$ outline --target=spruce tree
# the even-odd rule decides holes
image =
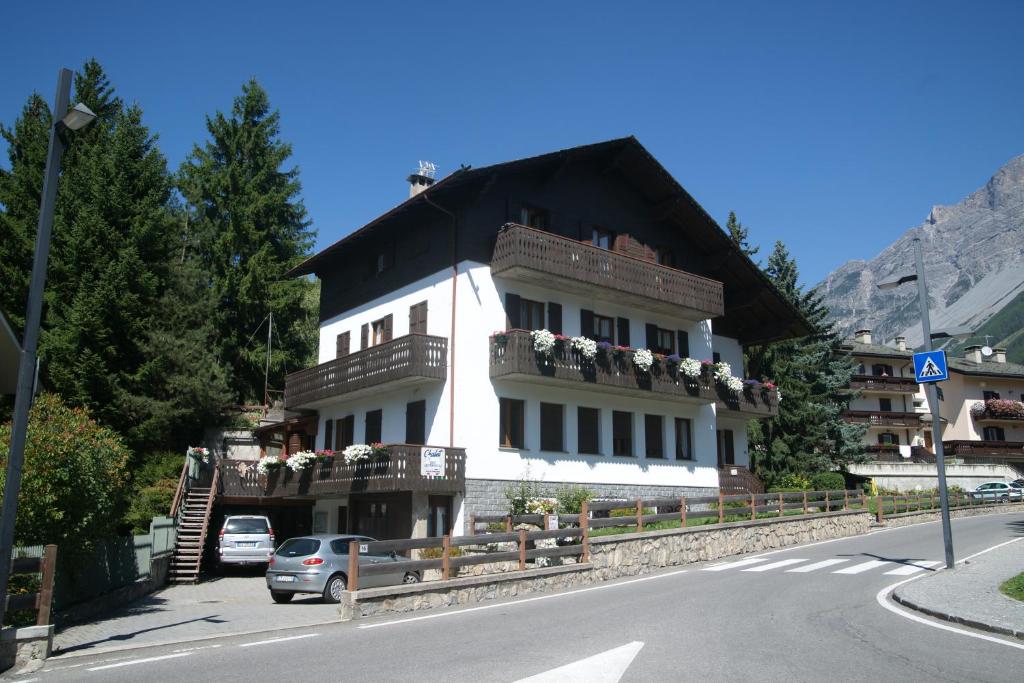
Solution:
[[[750,246],[748,239],[748,229],[743,226],[737,219],[735,212],[730,211],[727,219],[726,226],[728,232],[731,240],[740,251],[752,259],[760,250],[760,246]]]
[[[196,146],[179,171],[179,188],[191,208],[190,231],[198,245],[196,255],[208,275],[217,304],[215,318],[218,331],[217,353],[231,368],[232,387],[238,400],[263,402],[265,346],[252,337],[272,312],[275,329],[274,350],[270,366],[270,387],[282,388],[284,373],[306,367],[312,359],[315,338],[308,330],[316,325],[315,308],[310,306],[307,295],[313,284],[305,279],[284,279],[284,273],[309,255],[312,245],[311,226],[301,199],[298,168],[284,168],[291,154],[291,146],[279,139],[279,113],[271,108],[267,94],[254,79],[244,85],[229,114],[219,112],[207,117],[208,142]]]

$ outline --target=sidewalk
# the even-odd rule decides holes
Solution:
[[[94,622],[73,626],[57,633],[54,640],[55,657],[104,652],[271,630],[315,625],[339,620],[338,605],[321,603],[318,596],[298,596],[289,605],[272,603],[262,575],[215,577],[196,585],[174,585],[145,597]]]
[[[1024,540],[1018,540],[979,556],[967,563],[958,565],[952,570],[938,572],[932,576],[909,582],[894,589],[893,599],[906,606],[938,618],[995,633],[1024,639],[1024,602],[1010,598],[999,591],[999,584],[1024,571]]]

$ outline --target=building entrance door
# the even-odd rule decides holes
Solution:
[[[367,536],[380,540],[409,538],[412,530],[411,509],[411,492],[376,494],[366,494],[350,497],[349,513],[351,530],[354,534]]]

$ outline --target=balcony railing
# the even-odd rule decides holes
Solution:
[[[325,399],[342,396],[390,382],[447,379],[447,338],[416,334],[410,334],[289,375],[285,382],[285,405],[289,408],[306,406]]]
[[[874,392],[907,393],[916,393],[920,387],[913,378],[884,376],[856,375],[851,378],[850,389]]]
[[[625,303],[637,302],[649,309],[670,311],[692,319],[703,319],[721,316],[724,312],[723,283],[539,230],[509,223],[499,232],[491,263],[491,273],[524,280],[575,292],[589,297]]]
[[[716,403],[719,415],[727,415],[731,412],[739,412],[742,416],[753,417],[770,417],[778,415],[778,396],[776,391],[764,389],[758,386],[747,387],[739,394],[734,394],[718,385]]]
[[[444,477],[425,477],[421,475],[421,445],[388,445],[386,455],[353,464],[347,463],[342,455],[315,464],[308,469],[297,473],[285,467],[281,467],[267,475],[258,475],[255,462],[224,460],[220,462],[220,495],[232,497],[295,497],[360,493],[415,491],[446,493],[461,491],[465,486],[465,451],[461,448],[444,448]]]
[[[865,424],[872,426],[905,427],[919,428],[921,424],[921,413],[907,412],[866,411],[850,410],[842,413],[844,420],[850,423]]]
[[[948,456],[968,457],[975,456],[996,456],[1024,458],[1024,442],[1004,441],[983,441],[955,440],[953,441],[943,441],[944,454]]]

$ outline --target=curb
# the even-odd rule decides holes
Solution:
[[[906,607],[944,621],[956,623],[988,632],[1012,637],[1017,639],[1024,640],[1024,630],[1020,630],[991,624],[930,608],[921,605],[901,595],[898,587],[891,595],[894,601]]]

